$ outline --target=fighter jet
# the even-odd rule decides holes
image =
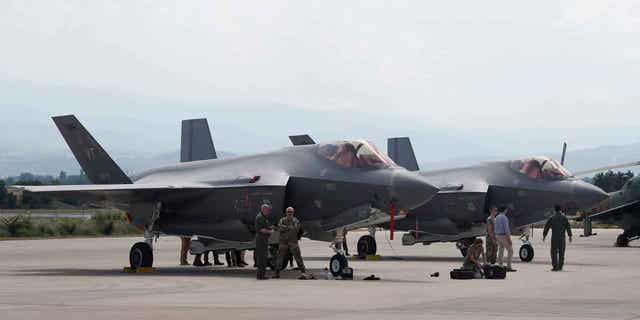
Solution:
[[[455,242],[463,256],[475,237],[486,235],[486,220],[490,206],[507,206],[512,229],[516,234],[521,234],[523,243],[518,253],[522,261],[529,262],[534,258],[534,249],[529,239],[529,228],[532,224],[542,221],[551,214],[554,205],[559,204],[573,212],[579,208],[588,208],[609,197],[604,191],[575,177],[555,160],[545,157],[534,157],[509,161],[491,162],[468,167],[431,171],[420,171],[409,138],[393,138],[388,140],[388,154],[398,165],[417,172],[441,190],[432,200],[417,208],[412,210],[403,218],[391,223],[381,224],[385,228],[406,231],[402,239],[403,245],[413,245],[419,243],[426,245],[436,242]],[[370,234],[361,237],[358,242],[358,255],[374,254],[377,247],[374,236]],[[369,233],[373,233],[375,229],[371,228]]]
[[[640,176],[631,179],[618,191],[609,193],[609,198],[583,212],[579,213],[574,219],[578,221],[583,221],[584,237],[592,236],[592,221],[608,224],[612,224],[618,226],[625,231],[616,238],[615,247],[628,247],[630,241],[640,239]],[[640,165],[640,161],[635,161],[631,162],[607,166],[595,169],[576,172],[576,176],[580,176],[609,170],[636,166]],[[563,159],[565,154],[563,150]]]
[[[584,235],[588,236],[592,235],[592,222],[595,221],[603,223],[617,225],[625,231],[616,238],[615,246],[620,247],[627,247],[630,241],[640,239],[640,177],[635,177],[627,182],[620,190],[609,194],[610,198],[604,201],[586,212],[584,219]]]
[[[73,115],[54,117],[53,120],[79,163],[93,184],[60,186],[16,186],[27,192],[47,194],[51,196],[84,200],[124,210],[130,222],[144,230],[146,241],[133,244],[129,255],[131,268],[150,267],[153,263],[152,239],[162,234],[181,236],[196,236],[250,247],[254,237],[254,220],[261,204],[268,203],[273,206],[273,214],[270,218],[276,221],[287,206],[295,207],[299,219],[305,224],[309,238],[328,241],[334,238],[336,229],[346,226],[370,225],[372,221],[387,221],[397,211],[399,216],[431,199],[439,191],[423,178],[400,167],[378,151],[375,146],[365,140],[348,140],[312,145],[286,148],[270,152],[226,159],[192,161],[146,171],[131,177],[127,176],[100,145]],[[346,259],[339,253],[331,257],[331,271],[341,272],[346,266]],[[183,160],[193,160],[193,155],[184,150]]]

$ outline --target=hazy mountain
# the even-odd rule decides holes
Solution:
[[[572,122],[565,128],[526,128],[526,121],[521,128],[505,128],[498,123],[480,123],[468,128],[450,128],[434,122],[430,118],[400,116],[390,109],[387,114],[336,110],[315,110],[289,106],[269,101],[233,100],[197,100],[186,98],[182,100],[126,94],[118,91],[56,87],[37,87],[0,81],[0,176],[15,175],[24,171],[55,174],[62,170],[73,172],[79,169],[71,153],[49,117],[54,115],[76,114],[93,135],[127,172],[138,172],[144,168],[174,163],[180,143],[180,120],[204,117],[209,120],[217,150],[230,150],[239,155],[272,150],[289,145],[287,135],[309,133],[319,142],[349,138],[366,138],[377,145],[385,153],[387,137],[411,136],[416,155],[425,168],[440,168],[476,163],[482,161],[512,158],[534,154],[558,155],[562,141],[570,142],[568,165],[572,170],[638,159],[640,135],[640,126],[615,126],[576,128]],[[424,109],[437,109],[436,105]]]

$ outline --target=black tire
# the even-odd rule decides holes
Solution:
[[[465,238],[456,243],[457,248],[459,249],[461,254],[463,258],[466,258],[468,252],[468,248],[474,243],[475,239],[476,238]]]
[[[624,234],[620,234],[617,238],[615,245],[617,247],[628,247],[629,245],[629,241],[628,237]]]
[[[151,247],[148,243],[144,242],[138,242],[133,245],[130,251],[130,267],[133,269],[152,267],[153,263],[153,252]]]
[[[357,247],[358,256],[360,257],[364,257],[370,255],[375,255],[377,252],[377,244],[375,238],[370,235],[364,235],[358,240]]]
[[[529,244],[525,244],[520,247],[519,251],[519,255],[522,262],[530,262],[533,260],[535,251],[533,247]]]
[[[461,249],[460,247],[460,252],[463,258],[466,258],[468,252],[468,248],[466,247],[462,247]]]
[[[337,277],[341,275],[343,269],[348,267],[348,262],[345,256],[340,254],[337,254],[332,257],[331,256],[330,262],[329,269],[331,273],[334,277]]]

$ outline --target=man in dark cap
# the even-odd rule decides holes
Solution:
[[[543,243],[550,229],[552,230],[551,249],[551,256],[553,268],[552,271],[562,271],[564,263],[565,250],[566,246],[566,241],[565,232],[569,237],[569,241],[572,242],[572,233],[570,225],[560,206],[556,205],[554,214],[546,223],[543,233]]]

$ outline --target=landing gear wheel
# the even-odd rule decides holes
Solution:
[[[377,251],[377,246],[375,238],[370,235],[363,235],[358,241],[357,246],[358,256],[360,257],[364,257],[370,255],[375,255]]]
[[[534,256],[534,251],[533,247],[529,244],[524,244],[520,247],[519,252],[519,254],[521,261],[526,262],[530,262],[533,260]]]
[[[141,268],[152,267],[153,263],[153,252],[151,247],[148,243],[144,242],[138,242],[133,245],[130,251],[130,257],[129,255],[130,265],[131,269],[136,269]]]
[[[620,234],[617,238],[615,245],[617,247],[628,247],[629,245],[629,241],[628,237],[624,234]]]
[[[343,269],[348,267],[348,262],[345,256],[340,254],[337,254],[330,258],[330,263],[329,267],[331,274],[335,277],[342,275],[342,273]]]
[[[456,243],[456,247],[459,249],[462,256],[462,257],[466,258],[468,252],[468,248],[474,243],[475,239],[476,238],[468,238],[460,240]]]

